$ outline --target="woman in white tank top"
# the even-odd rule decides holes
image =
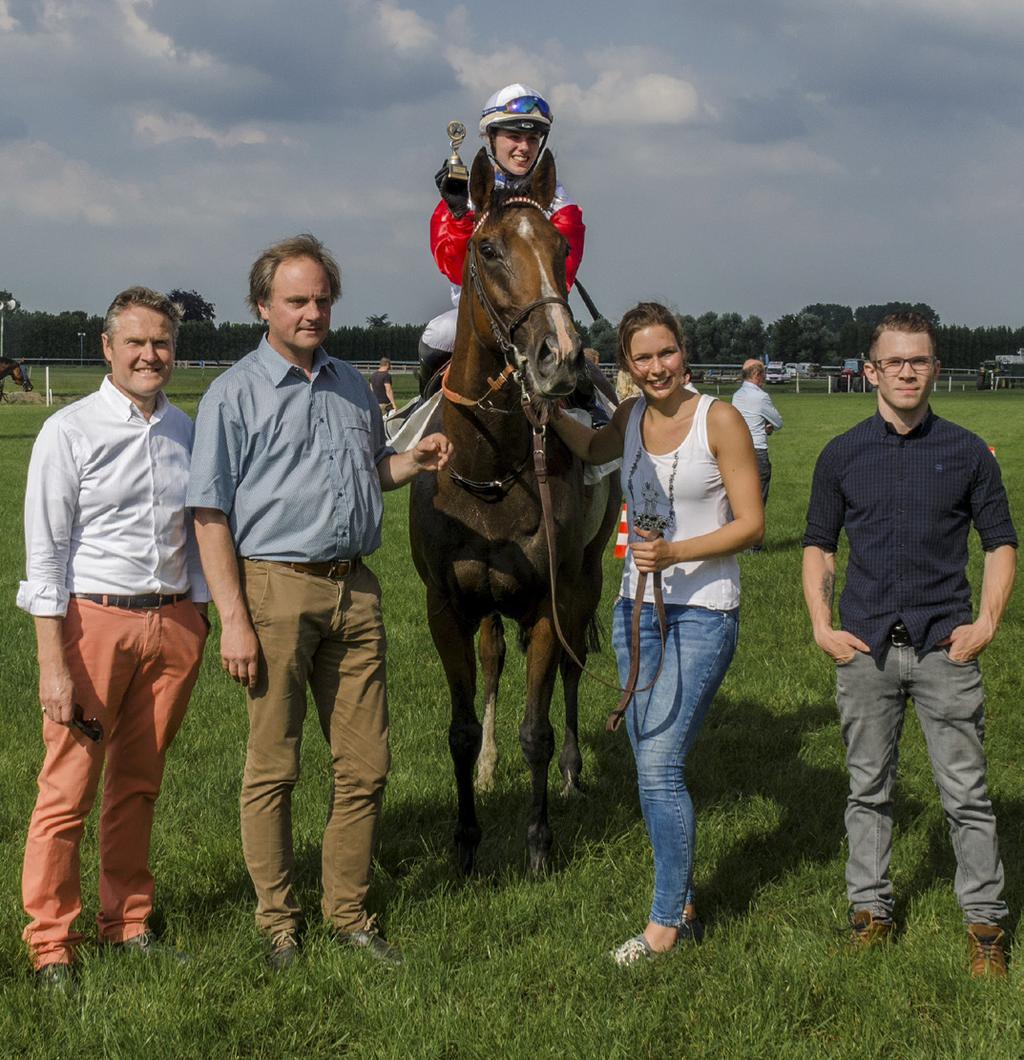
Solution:
[[[626,313],[619,324],[619,361],[641,392],[618,407],[610,424],[594,432],[566,415],[553,420],[560,437],[581,459],[598,465],[622,457],[622,488],[627,503],[630,547],[613,619],[613,639],[623,684],[629,672],[632,618],[639,574],[661,572],[667,624],[663,663],[660,632],[653,602],[653,578],[648,578],[640,618],[640,665],[637,689],[644,689],[662,669],[652,688],[636,693],[625,719],[637,767],[640,800],[654,854],[655,882],[650,918],[644,931],[616,948],[611,956],[624,967],[704,937],[696,912],[692,890],[695,816],[685,781],[685,761],[733,656],[738,633],[739,573],[735,554],[759,542],[763,534],[764,518],[756,460],[748,427],[733,406],[684,388],[685,346],[678,320],[670,310],[656,303],[641,303]]]

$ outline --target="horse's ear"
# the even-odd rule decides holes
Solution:
[[[471,172],[470,183],[470,196],[476,212],[480,215],[488,209],[494,187],[494,170],[486,149],[481,147],[474,159]]]
[[[554,200],[557,187],[556,167],[553,156],[549,150],[545,149],[532,172],[530,183],[530,195],[545,208]]]

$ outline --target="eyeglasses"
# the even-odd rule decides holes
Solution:
[[[915,374],[923,374],[930,370],[934,363],[934,358],[926,356],[918,356],[909,358],[891,357],[869,362],[886,376],[897,376],[902,372],[904,365],[909,365]]]
[[[543,117],[550,120],[551,116],[550,108],[545,100],[538,96],[521,96],[508,101],[501,105],[486,109],[483,113],[484,117],[496,113],[504,113],[516,115],[527,115],[537,111]]]

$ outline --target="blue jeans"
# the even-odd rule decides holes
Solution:
[[[635,695],[625,719],[637,767],[640,802],[654,854],[655,882],[650,921],[670,928],[682,924],[685,905],[693,900],[692,883],[696,828],[693,805],[685,781],[685,762],[735,652],[738,634],[738,610],[722,611],[687,605],[666,605],[667,626],[664,664],[654,688]],[[650,683],[657,672],[662,650],[657,617],[652,604],[644,604],[641,615],[639,689]],[[619,598],[613,611],[613,637],[621,683],[628,677],[633,601]]]
[[[880,919],[892,919],[893,899],[889,870],[893,825],[893,790],[896,778],[899,740],[908,696],[914,700],[956,856],[955,891],[966,922],[994,924],[1008,915],[1002,896],[1004,875],[999,853],[995,818],[986,785],[986,762],[983,748],[984,696],[978,663],[954,663],[943,649],[934,649],[919,659],[912,647],[889,647],[882,667],[869,655],[857,652],[849,663],[837,667],[837,698],[850,782],[846,813],[849,853],[847,872],[848,897],[854,911],[867,910]]]

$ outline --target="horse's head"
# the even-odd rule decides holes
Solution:
[[[0,362],[0,381],[9,377],[26,392],[33,391],[33,386],[30,378],[23,367],[23,360],[17,361],[5,357]],[[2,382],[0,382],[0,391],[2,391]]]
[[[24,363],[22,359],[21,361],[16,362],[12,377],[16,383],[22,387],[23,391],[28,392],[33,391],[33,385],[29,376],[23,366]]]
[[[475,332],[490,345],[498,344],[506,360],[523,374],[530,394],[547,399],[571,393],[583,364],[581,343],[567,302],[566,277],[567,242],[543,213],[556,195],[556,174],[553,158],[546,150],[528,178],[514,187],[495,188],[494,169],[485,149],[480,149],[472,168],[470,188],[478,219],[470,244],[464,280],[464,294],[472,292]]]

